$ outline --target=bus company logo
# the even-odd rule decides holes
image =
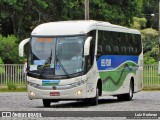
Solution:
[[[2,117],[11,117],[11,112],[2,112]]]
[[[111,59],[101,59],[101,66],[103,67],[107,66],[107,67],[111,66]]]

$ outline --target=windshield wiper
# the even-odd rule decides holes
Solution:
[[[42,67],[42,70],[40,72],[40,76],[41,76],[45,69],[47,64],[51,63],[52,57],[52,47],[51,49],[51,53],[49,57],[47,59],[45,63]]]
[[[57,58],[56,57],[57,61],[66,75],[69,79],[70,77],[68,73],[62,64],[58,57]]]
[[[46,63],[45,61],[45,65],[51,63],[52,57],[52,47],[51,49],[51,53],[49,57],[48,56]]]

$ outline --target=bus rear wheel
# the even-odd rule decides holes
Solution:
[[[132,80],[130,83],[129,89],[129,93],[120,95],[117,96],[118,100],[123,101],[121,100],[128,101],[132,100],[133,96],[133,91],[134,93],[133,88],[134,86]]]
[[[41,100],[43,101],[43,106],[46,107],[50,107],[51,101],[52,100],[45,99]]]

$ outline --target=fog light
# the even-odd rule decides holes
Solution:
[[[35,96],[35,93],[31,91],[30,90],[30,95],[33,96]]]
[[[75,95],[81,95],[82,94],[82,90],[78,90],[80,91],[77,91]]]

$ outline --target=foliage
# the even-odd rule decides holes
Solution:
[[[158,31],[154,30],[156,29],[149,28],[145,28],[146,26],[147,21],[146,18],[142,18],[134,17],[133,20],[134,20],[132,26],[131,24],[132,28],[139,29],[141,33],[142,37],[143,45],[144,59],[144,63],[146,64],[150,64],[157,63],[158,59]],[[146,29],[143,29],[144,28]]]
[[[144,53],[146,53],[148,51],[152,50],[152,48],[157,46],[158,42],[158,31],[155,30],[151,28],[146,28],[148,29],[141,30],[142,37],[144,49]]]
[[[28,36],[34,27],[42,23],[51,21],[70,20],[83,20],[84,18],[84,0],[31,0],[1,0],[0,4],[1,14],[2,29],[2,34],[6,36],[9,34],[13,34],[21,38],[19,39],[25,38]],[[102,0],[90,0],[90,19],[108,21],[114,24],[119,24],[123,25],[128,26],[132,23],[134,15],[141,14],[142,8],[142,1],[144,0],[106,0],[108,1]]]
[[[108,21],[114,24],[118,24],[126,26],[130,26],[130,25],[133,21],[133,16],[140,14],[142,9],[142,0],[106,0],[108,1],[102,0],[93,0],[93,2],[91,2],[91,12],[90,12],[92,20],[93,19],[107,21]]]
[[[144,64],[153,64],[157,63],[155,59],[149,55],[151,54],[150,51],[145,54],[144,55]]]
[[[4,35],[13,34],[19,37],[21,36],[25,37],[28,36],[27,31],[31,31],[30,27],[35,23],[40,22],[41,11],[43,11],[46,7],[47,9],[48,4],[43,0],[8,0],[1,0],[0,5],[1,3],[1,14],[2,30],[3,28],[2,33]]]
[[[18,87],[14,90],[8,90],[8,88],[0,88],[0,92],[27,92],[27,87]]]
[[[4,74],[5,70],[3,64],[2,66],[3,62],[3,61],[1,57],[0,58],[0,74]]]
[[[131,26],[132,28],[139,29],[139,30],[146,27],[146,22],[147,22],[146,18],[143,18],[133,17],[133,24]]]
[[[3,61],[1,57],[0,58],[0,64],[3,64]]]
[[[156,63],[158,60],[158,31],[155,30],[151,28],[146,28],[148,29],[141,30],[143,43],[144,59],[144,63],[147,64]]]
[[[19,59],[17,58],[19,58],[18,55],[18,46],[17,42],[18,40],[14,35],[10,35],[7,37],[3,37],[1,34],[0,37],[0,53],[1,57],[3,60],[2,64],[4,61],[5,65],[6,63],[10,64],[13,63],[17,63]]]
[[[155,31],[157,30],[150,28],[148,28],[141,31],[141,32],[144,36],[145,37],[154,37],[158,36],[158,31]]]
[[[158,4],[159,0],[143,0],[143,5],[142,12],[147,20],[147,28],[150,28],[151,27],[158,30],[158,22],[159,14],[158,16],[159,10],[158,11],[159,7],[159,2]],[[152,15],[151,17],[151,14],[155,14],[154,18]]]

